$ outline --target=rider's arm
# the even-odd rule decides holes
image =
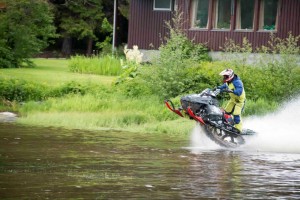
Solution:
[[[234,80],[233,84],[235,88],[233,91],[234,94],[238,96],[240,96],[242,94],[243,90],[243,83],[239,80],[235,81]]]
[[[225,83],[222,85],[217,87],[219,90],[220,88],[222,92],[224,89],[228,89],[228,87],[227,83]]]

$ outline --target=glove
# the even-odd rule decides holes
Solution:
[[[216,96],[221,93],[221,89],[215,88],[214,87],[213,91],[215,95]]]
[[[225,89],[227,90],[224,90],[224,92],[231,93],[233,93],[233,90],[229,89]]]

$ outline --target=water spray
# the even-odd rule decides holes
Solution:
[[[249,151],[262,151],[266,152],[289,153],[300,153],[300,125],[299,121],[300,105],[300,98],[296,99],[287,103],[280,109],[276,112],[262,117],[256,116],[248,118],[244,118],[244,128],[248,128],[253,130],[258,133],[256,136],[246,137],[246,144],[239,149]],[[208,150],[215,149],[220,149],[220,147],[210,140],[205,134],[203,128],[198,125],[196,125],[191,134],[191,138],[190,139],[191,143],[190,145],[194,150],[199,149],[204,149]]]

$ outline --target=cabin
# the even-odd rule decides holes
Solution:
[[[140,49],[149,50],[158,49],[164,37],[169,33],[165,25],[165,21],[170,21],[174,15],[174,11],[182,12],[183,22],[182,28],[190,39],[197,43],[206,43],[211,51],[220,51],[220,47],[223,47],[226,39],[231,39],[237,43],[242,43],[243,38],[247,38],[254,48],[267,44],[270,37],[270,33],[274,33],[276,37],[286,38],[290,32],[294,36],[300,35],[300,0],[131,0],[130,7],[130,14],[128,32],[128,47],[131,48],[136,44]]]

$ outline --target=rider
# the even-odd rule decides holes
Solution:
[[[235,125],[233,126],[241,132],[242,132],[242,125],[241,114],[243,110],[245,103],[246,97],[243,84],[240,78],[236,75],[232,69],[224,69],[219,75],[223,76],[223,80],[224,84],[216,88],[221,89],[221,92],[229,92],[230,98],[230,99],[225,108],[225,112],[233,115]]]

